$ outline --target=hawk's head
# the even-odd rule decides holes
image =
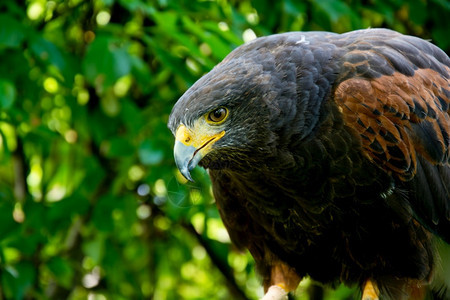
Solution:
[[[310,91],[315,71],[305,72],[312,60],[311,53],[305,53],[305,48],[298,44],[298,40],[304,40],[304,35],[281,34],[268,37],[260,38],[236,49],[211,71],[195,83],[175,104],[169,119],[169,126],[176,138],[174,153],[177,166],[184,176],[191,180],[190,171],[199,163],[206,168],[223,168],[241,162],[261,162],[261,158],[267,160],[269,156],[275,155],[274,150],[283,148],[289,137],[296,134],[300,139],[309,133],[313,118],[305,118],[304,113],[307,102],[316,95],[317,89]],[[305,77],[299,83],[299,79],[304,73]]]

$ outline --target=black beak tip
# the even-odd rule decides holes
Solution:
[[[190,170],[187,168],[184,168],[180,169],[181,174],[188,180],[192,182],[194,182],[194,181],[190,173]]]

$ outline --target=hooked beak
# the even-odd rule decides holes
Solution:
[[[193,128],[197,130],[190,130],[184,125],[180,125],[176,132],[176,139],[174,149],[174,156],[177,167],[183,176],[188,180],[193,181],[190,173],[198,164],[204,156],[210,152],[213,144],[225,135],[225,131],[217,133],[205,132],[199,128]]]

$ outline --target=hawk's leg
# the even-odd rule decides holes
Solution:
[[[300,276],[295,272],[295,270],[284,263],[278,262],[272,266],[270,275],[270,279],[264,282],[264,287],[265,295],[261,300],[281,300],[288,299],[287,294],[292,291],[296,289],[301,280]]]

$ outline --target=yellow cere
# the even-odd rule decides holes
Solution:
[[[176,139],[182,143],[186,146],[192,146],[198,149],[206,146],[206,144],[211,145],[216,141],[221,138],[225,135],[225,131],[216,132],[215,128],[210,128],[203,122],[198,122],[198,121],[194,124],[194,128],[192,129],[187,128],[185,125],[181,124],[178,128],[176,134]]]

